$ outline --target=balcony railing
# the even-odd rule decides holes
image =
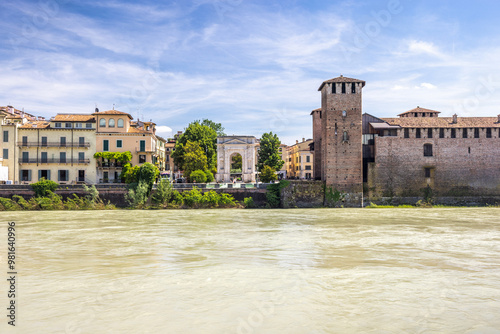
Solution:
[[[78,142],[68,142],[64,143],[58,142],[27,142],[17,142],[17,146],[20,147],[77,147],[86,148],[90,147],[90,142],[86,142],[82,143]]]
[[[43,164],[54,164],[52,163],[61,164],[72,164],[70,163],[77,164],[88,164],[90,163],[90,159],[80,159],[76,158],[58,159],[50,158],[44,159],[40,158],[28,159],[19,158],[19,163],[22,164],[36,164],[34,163]]]
[[[120,162],[106,162],[98,161],[97,164],[98,168],[123,168],[124,163]]]

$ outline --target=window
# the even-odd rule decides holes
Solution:
[[[336,94],[336,83],[332,83],[332,94]]]
[[[141,140],[140,143],[140,152],[144,152],[146,151],[145,144],[145,140]]]
[[[66,145],[66,137],[60,137],[60,145],[61,147],[65,147]]]
[[[479,128],[474,128],[474,138],[479,138]]]
[[[345,117],[347,116],[347,111],[345,110],[342,111],[342,116]]]
[[[43,178],[47,180],[50,180],[50,170],[39,170],[38,173],[38,179],[41,180]]]
[[[47,137],[43,136],[45,137],[41,137],[41,146],[43,147],[47,147],[48,143],[47,145]]]
[[[9,159],[9,154],[7,153],[9,153],[8,149],[3,149],[3,159],[7,159],[5,160]]]
[[[85,145],[85,137],[79,137],[79,147],[84,147]]]
[[[310,161],[310,156],[306,156],[306,162],[309,163]]]
[[[48,161],[48,153],[46,152],[41,152],[41,163],[47,163]]]
[[[424,156],[429,156],[427,157],[433,156],[432,144],[424,144]]]
[[[28,146],[28,138],[27,136],[23,136],[22,139],[22,146]]]
[[[60,163],[66,163],[66,152],[60,152]]]
[[[298,163],[299,162],[299,158],[297,156],[296,158],[296,163]]]
[[[424,168],[424,173],[426,178],[430,178],[431,176],[431,168]]]
[[[110,127],[115,127],[115,121],[112,117],[110,120],[109,118],[108,125]]]
[[[86,123],[86,127],[87,129],[91,129],[92,127],[92,123]]]
[[[311,170],[311,166],[310,165],[306,165],[305,168],[305,170]]]
[[[422,129],[418,128],[416,130],[416,138],[421,138],[421,130]]]
[[[408,128],[404,128],[404,138],[409,138],[409,129]]]
[[[351,93],[354,94],[356,93],[356,90],[355,83],[352,83],[351,86]]]
[[[349,140],[348,132],[346,131],[344,131],[343,134],[343,141],[346,142]]]
[[[103,140],[103,151],[109,151],[109,140]]]
[[[467,128],[464,128],[463,131],[463,138],[468,138],[468,132]]]
[[[56,128],[61,128],[62,127],[62,123],[58,122],[56,122],[55,125]]]
[[[487,128],[486,131],[486,138],[492,138],[492,133],[491,128]]]
[[[439,138],[444,138],[444,128],[440,128],[439,131]]]
[[[116,147],[118,148],[122,148],[122,140],[117,140],[116,143]]]
[[[9,134],[9,132],[7,131],[3,131],[3,142],[8,142]]]
[[[65,128],[71,128],[72,127],[72,123],[65,123]]]
[[[24,163],[28,163],[29,161],[29,152],[22,152],[22,162]]]
[[[68,181],[69,177],[69,171],[67,170],[58,170],[58,181]]]
[[[346,94],[346,83],[342,83],[342,94]]]
[[[85,158],[85,153],[83,152],[79,152],[78,154],[78,158],[79,162],[84,162]]]
[[[20,170],[20,177],[21,181],[31,181],[31,170]]]
[[[430,138],[433,138],[433,130],[434,129],[430,128],[428,130],[428,136],[426,137]]]
[[[456,130],[457,129],[453,128],[451,130],[451,138],[456,138]]]
[[[146,161],[146,155],[139,155],[139,163],[145,163]]]
[[[106,123],[105,119],[101,118],[99,122],[99,126],[102,127],[106,127]]]
[[[123,128],[124,126],[124,120],[120,118],[121,119],[118,119],[117,123],[117,127],[119,128]]]
[[[82,123],[75,123],[75,128],[82,128],[82,126],[83,128]]]

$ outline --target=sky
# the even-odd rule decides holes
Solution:
[[[228,135],[252,135],[259,137],[265,132],[275,132],[286,145],[312,136],[311,110],[321,106],[318,88],[323,81],[342,75],[367,81],[363,93],[363,112],[380,117],[392,117],[418,106],[440,111],[442,116],[497,116],[500,112],[500,3],[496,0],[463,1],[459,0],[344,0],[184,0],[180,1],[56,0],[1,0],[0,5],[0,106],[10,105],[35,115],[50,117],[60,113],[92,113],[97,106],[101,111],[115,109],[129,113],[136,119],[156,122],[159,135],[167,137],[198,119],[208,119],[221,123]]]

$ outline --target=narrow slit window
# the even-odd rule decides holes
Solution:
[[[439,131],[439,138],[444,138],[445,134],[444,132],[444,128],[440,128]]]
[[[409,130],[410,129],[406,128],[404,130],[404,138],[409,138]]]
[[[355,83],[352,83],[351,86],[351,93],[354,94],[356,93],[356,88]]]
[[[428,130],[428,138],[433,138],[433,130],[434,129],[430,128]]]
[[[422,129],[418,128],[416,130],[416,138],[421,138],[421,130]]]
[[[491,128],[487,128],[486,131],[486,138],[492,138],[492,133]]]
[[[464,128],[463,131],[463,138],[468,138],[468,132],[467,128]]]
[[[474,131],[474,138],[479,138],[479,128],[475,128]]]
[[[346,83],[342,83],[342,94],[346,94]]]
[[[332,94],[336,94],[336,83],[332,83]]]

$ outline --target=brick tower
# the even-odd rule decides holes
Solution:
[[[361,198],[363,185],[362,164],[362,89],[365,85],[364,81],[341,76],[339,77],[324,81],[318,89],[321,93],[321,108],[313,111],[313,132],[315,155],[315,175],[321,175],[321,180],[325,182],[326,186],[347,193],[346,199],[354,204]]]

